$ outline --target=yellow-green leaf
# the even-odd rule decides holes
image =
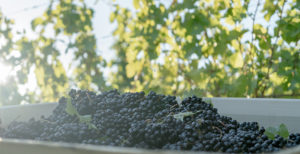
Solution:
[[[139,9],[140,5],[139,4],[139,0],[133,0],[133,4],[135,8],[135,9]]]
[[[243,65],[243,58],[241,53],[239,52],[234,53],[231,57],[230,55],[230,59],[228,60],[230,60],[230,64],[235,68],[241,68]]]
[[[137,68],[136,63],[129,63],[126,67],[126,74],[128,78],[129,78],[133,77],[136,73],[136,66]]]

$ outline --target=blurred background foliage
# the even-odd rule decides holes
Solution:
[[[30,37],[25,31],[14,33],[13,28],[14,22],[0,12],[0,60],[4,63],[10,65],[16,74],[0,85],[0,101],[2,105],[13,104],[18,104],[23,101],[31,103],[57,101],[59,97],[66,94],[71,87],[101,91],[116,88],[122,91],[153,91],[180,96],[195,95],[209,97],[275,97],[300,98],[300,0],[275,0],[255,1],[255,6],[251,9],[249,5],[250,0],[186,0],[180,1],[174,0],[168,5],[158,0],[132,0],[133,10],[121,7],[117,0],[113,2],[110,18],[111,23],[117,24],[117,28],[113,31],[115,57],[109,61],[105,60],[97,50],[96,41],[92,22],[94,11],[102,11],[88,7],[84,0],[60,0],[56,3],[52,0],[43,14],[33,20],[31,26],[36,36]],[[26,91],[23,95],[18,91],[19,87],[26,84],[32,69],[38,85],[35,91]],[[74,60],[68,65],[72,66],[72,75],[67,75],[66,71],[71,68],[63,68],[64,61],[58,59],[62,52],[74,54]],[[257,13],[264,14],[264,24],[257,20]],[[110,71],[109,78],[102,77],[105,69]],[[275,24],[268,24],[271,18],[276,20]],[[61,50],[60,46],[66,46],[65,50]]]

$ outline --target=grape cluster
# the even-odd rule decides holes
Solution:
[[[259,126],[257,122],[239,122],[229,117],[220,115],[215,107],[214,109],[212,104],[204,102],[201,98],[195,97],[189,97],[178,103],[175,96],[167,96],[158,94],[151,92],[146,96],[144,92],[120,94],[117,90],[113,90],[97,94],[93,92],[82,90],[70,90],[69,95],[72,106],[77,110],[78,115],[72,115],[66,111],[68,99],[64,97],[61,98],[58,105],[49,117],[42,117],[38,120],[32,119],[26,122],[21,122],[13,121],[6,129],[0,128],[0,136],[7,138],[17,138],[47,141],[59,141],[75,143],[132,147],[151,149],[206,151],[233,153],[247,153],[270,152],[279,151],[280,149],[292,147],[300,144],[300,134],[290,134],[289,138],[287,139],[277,135],[274,140],[269,139],[264,133],[265,129]],[[90,117],[90,120],[83,122],[78,116],[85,116]]]

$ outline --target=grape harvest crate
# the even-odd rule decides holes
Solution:
[[[265,127],[274,126],[279,126],[282,122],[288,127],[289,131],[293,133],[300,132],[300,99],[276,99],[254,98],[250,99],[242,98],[205,98],[213,103],[214,107],[218,109],[219,113],[225,115],[229,116],[239,121],[257,121],[260,125]],[[150,150],[131,148],[125,148],[106,146],[99,146],[79,144],[56,142],[46,142],[29,140],[0,138],[0,154],[41,154],[39,153],[47,154],[87,154],[85,153],[94,154],[127,154],[131,153],[136,154],[178,154],[182,153],[187,154],[192,154],[196,152],[178,151]],[[44,103],[40,104],[35,104],[16,106],[11,106],[1,107],[0,110],[1,126],[5,127],[12,121],[24,121],[34,117],[38,119],[41,115],[47,116],[51,114],[52,110],[56,107],[57,103]],[[297,147],[280,151],[280,153],[300,153],[300,146]],[[203,154],[207,152],[199,152]]]

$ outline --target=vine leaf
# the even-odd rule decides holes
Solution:
[[[177,95],[176,100],[178,105],[181,106],[182,99],[178,96]]]
[[[279,127],[268,127],[265,132],[264,134],[269,138],[273,140],[274,140],[276,135],[278,135],[286,139],[289,137],[289,133],[287,128],[286,125],[282,124],[281,123]]]
[[[179,120],[183,121],[184,117],[191,116],[195,114],[196,113],[190,112],[183,112],[181,113],[180,113],[173,115],[174,118]]]
[[[133,7],[134,5],[135,9],[139,9],[140,5],[139,4],[139,0],[133,0]]]
[[[230,64],[235,68],[241,68],[243,65],[243,58],[241,53],[237,52],[235,53],[231,56],[229,60],[230,60]]]
[[[70,115],[72,116],[76,115],[77,117],[79,115],[76,109],[72,104],[71,102],[71,98],[67,98],[67,102],[65,111]]]
[[[97,127],[92,123],[92,119],[91,115],[80,115],[76,109],[72,104],[71,102],[71,98],[67,98],[67,103],[65,111],[70,115],[72,116],[76,116],[79,120],[79,122],[84,123],[90,128],[88,129],[97,129]]]
[[[282,123],[279,127],[278,134],[279,135],[284,138],[287,139],[289,137],[289,133],[287,127],[283,124]]]
[[[92,118],[91,120],[91,115],[81,115],[83,116],[79,116],[80,123],[81,122],[91,122]]]
[[[268,127],[265,132],[265,135],[269,137],[267,138],[274,140],[275,138],[276,132],[277,134],[277,129],[274,127]]]
[[[97,127],[93,124],[92,123],[92,119],[91,115],[79,115],[79,121],[86,124],[87,126],[88,124],[89,129],[97,129]]]

